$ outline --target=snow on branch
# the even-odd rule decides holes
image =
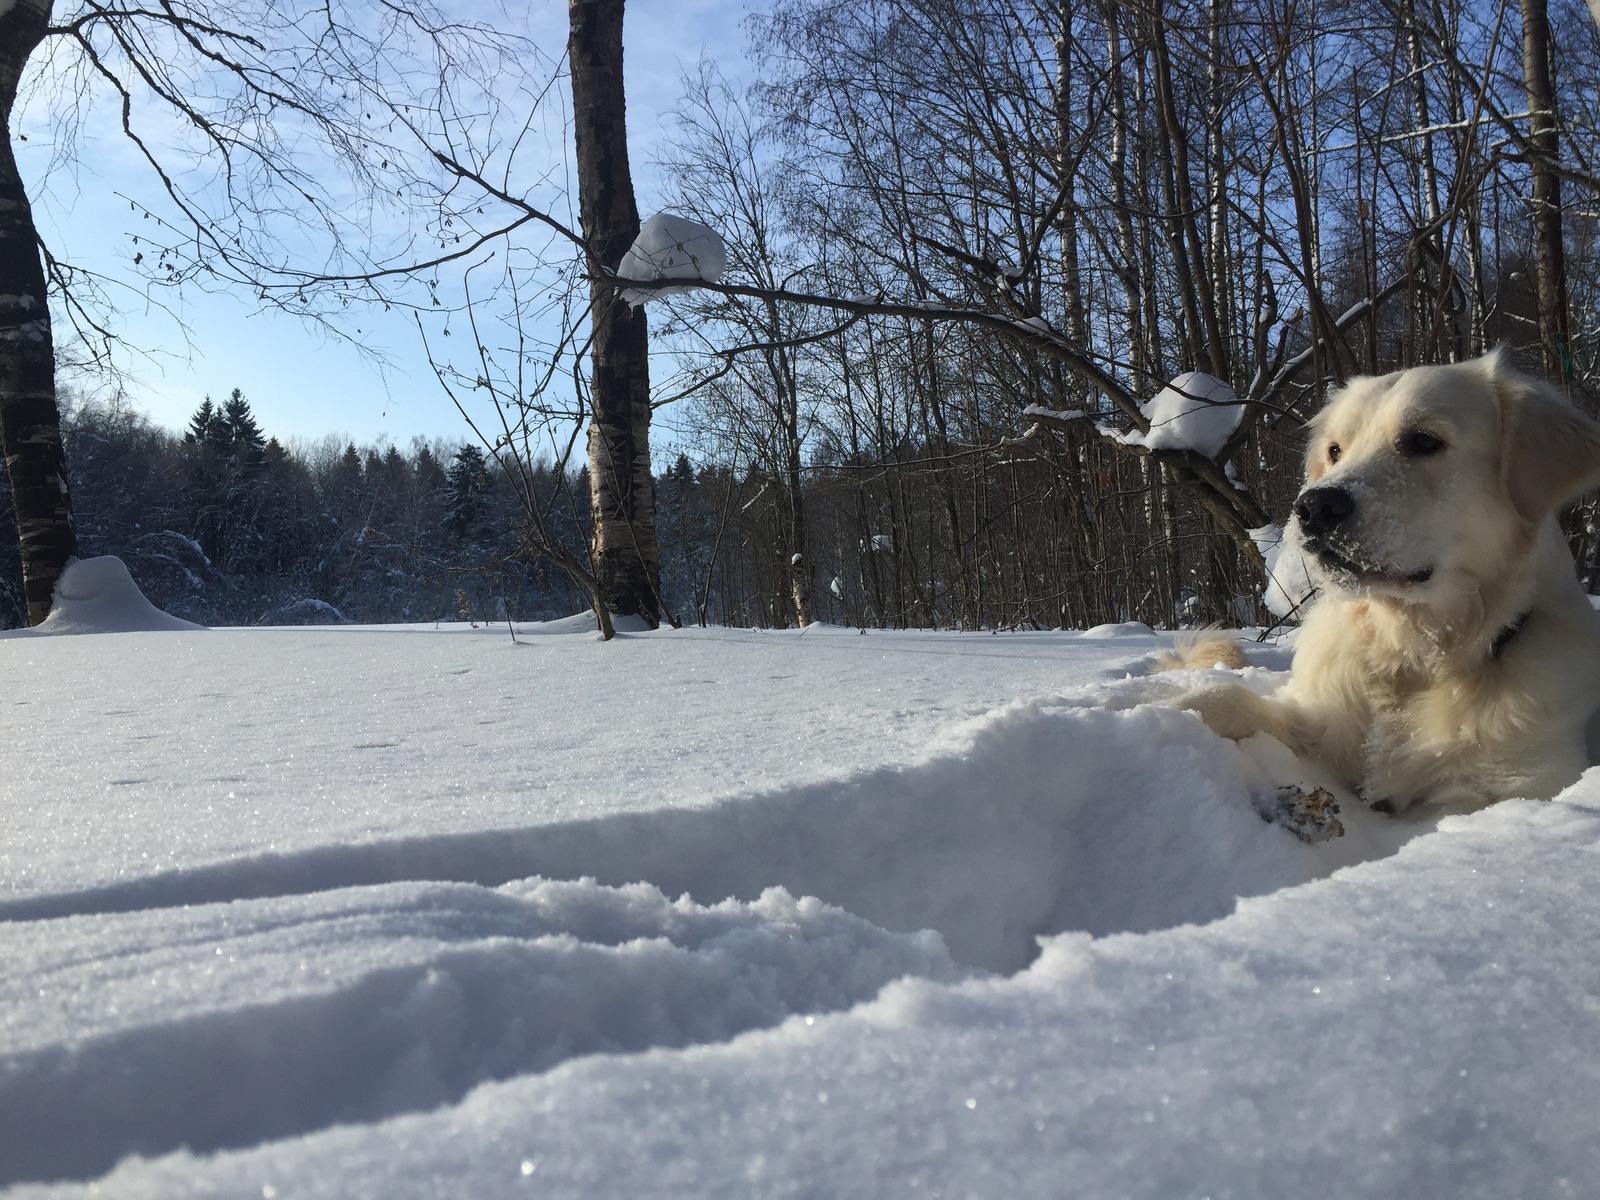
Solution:
[[[1049,421],[1064,422],[1079,420],[1092,420],[1094,415],[1081,409],[1059,409],[1037,404],[1030,404],[1022,410],[1021,415],[1025,418],[1042,418]]]
[[[644,222],[637,237],[616,268],[618,282],[648,285],[641,287],[623,287],[621,297],[635,307],[657,297],[688,292],[701,283],[715,283],[721,278],[727,263],[726,246],[715,231],[690,219],[666,213],[657,213]],[[694,282],[663,285],[662,280],[686,280]]]
[[[1149,424],[1148,432],[1132,430],[1115,435],[1117,440],[1129,445],[1142,445],[1150,449],[1192,450],[1213,461],[1239,426],[1245,409],[1233,388],[1225,382],[1202,372],[1192,371],[1180,374],[1139,407]]]
[[[1434,124],[1380,137],[1375,137],[1328,145],[1308,150],[1309,157],[1352,151],[1366,150],[1372,147],[1394,145],[1442,134],[1461,132],[1475,132],[1487,122],[1483,117],[1475,115],[1471,118]],[[1525,111],[1520,113],[1505,114],[1504,119],[1510,121],[1523,121],[1532,116],[1531,112]]]

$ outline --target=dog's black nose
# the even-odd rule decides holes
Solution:
[[[1354,501],[1349,492],[1339,487],[1325,486],[1313,488],[1301,494],[1294,504],[1294,513],[1304,534],[1311,536],[1319,536],[1328,533],[1344,522],[1354,510]]]

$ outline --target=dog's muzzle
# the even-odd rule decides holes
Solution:
[[[1323,569],[1350,586],[1366,583],[1403,584],[1419,585],[1428,582],[1434,572],[1431,567],[1413,571],[1381,566],[1368,562],[1352,543],[1350,527],[1355,510],[1355,499],[1346,488],[1326,485],[1308,489],[1298,497],[1293,507],[1303,549],[1316,557]]]
[[[1346,523],[1355,510],[1355,499],[1343,487],[1323,486],[1309,489],[1302,493],[1295,502],[1293,510],[1303,535],[1309,542],[1319,542]]]

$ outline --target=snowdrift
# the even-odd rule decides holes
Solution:
[[[202,626],[167,614],[150,603],[139,589],[122,560],[112,555],[71,561],[58,579],[51,613],[41,624],[28,631],[14,631],[11,635],[63,635],[184,630],[199,630]]]
[[[1079,635],[950,635],[680,631],[619,638],[509,638],[504,631],[248,630],[165,637],[157,674],[149,641],[83,638],[0,642],[9,727],[0,770],[12,831],[0,846],[0,1181],[13,1195],[552,1196],[1488,1196],[1580,1193],[1594,1175],[1596,903],[1587,884],[1600,840],[1600,782],[1588,777],[1556,803],[1511,802],[1468,818],[1397,823],[1345,803],[1346,837],[1308,846],[1258,817],[1256,799],[1282,783],[1328,784],[1273,742],[1221,742],[1190,716],[1147,703],[1186,681],[1146,674],[1162,638],[1126,624]],[[1284,652],[1260,648],[1242,681],[1265,692],[1280,683]]]

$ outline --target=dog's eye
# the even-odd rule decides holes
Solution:
[[[1330,443],[1327,449],[1327,456],[1330,463],[1338,463],[1341,453],[1341,447],[1336,443]]]
[[[1398,441],[1398,449],[1405,455],[1418,457],[1431,455],[1437,453],[1445,448],[1445,443],[1439,438],[1420,429],[1402,435]]]

